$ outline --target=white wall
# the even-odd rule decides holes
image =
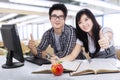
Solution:
[[[104,18],[104,27],[109,27],[113,30],[114,36],[114,42],[115,46],[120,46],[120,14],[111,14],[109,15],[105,15]]]
[[[21,25],[17,26],[18,28],[19,35],[21,40],[26,39],[24,40],[29,40],[30,38],[30,34],[32,33],[35,40],[43,38],[42,37],[43,33],[47,30],[52,27],[50,23],[51,22],[48,22],[40,24],[35,24]],[[109,27],[113,30],[114,36],[114,42],[115,46],[120,46],[120,36],[119,38],[120,34],[120,23],[119,18],[120,20],[120,14],[111,14],[109,15],[105,15],[104,18],[104,22],[102,22],[102,17],[96,17],[96,18],[100,25],[104,24],[103,25],[103,27]],[[66,20],[66,24],[69,24],[75,27],[75,22],[74,18],[70,18]],[[0,32],[0,41],[2,41],[1,34]]]

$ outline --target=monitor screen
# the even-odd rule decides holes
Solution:
[[[14,68],[19,67],[24,65],[24,59],[22,50],[19,37],[17,29],[15,24],[5,24],[7,25],[2,25],[1,29],[1,33],[3,41],[5,47],[8,51],[6,58],[6,63],[1,66],[4,68]],[[14,62],[13,58],[14,58],[18,61],[16,62]]]

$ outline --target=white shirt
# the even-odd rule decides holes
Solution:
[[[94,47],[94,42],[92,38],[89,34],[87,34],[88,38],[89,49],[90,53],[94,53],[96,49],[95,45]],[[104,34],[109,31],[113,33],[113,32],[110,28],[106,27],[104,27],[102,28],[103,34]],[[77,39],[76,43],[82,46],[83,46],[83,42],[81,40]],[[109,46],[110,48],[113,44],[113,39],[112,39],[110,44]],[[105,50],[101,48],[100,51],[101,51]]]

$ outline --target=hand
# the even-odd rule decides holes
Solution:
[[[35,48],[35,42],[31,33],[30,36],[31,39],[29,40],[28,47],[31,49]]]
[[[37,50],[35,44],[35,42],[33,38],[32,34],[30,35],[31,39],[30,39],[28,44],[28,48],[30,48],[30,49],[33,54],[33,55],[37,55]]]
[[[44,58],[48,60],[53,64],[60,62],[58,56],[57,56],[54,54],[50,55],[52,54],[45,52],[47,51],[42,51],[42,58]]]
[[[45,58],[46,60],[46,55],[49,54],[45,51],[42,51],[42,58]]]
[[[106,49],[109,47],[109,40],[108,39],[104,37],[105,38],[101,38],[98,42],[101,48]]]
[[[98,42],[101,48],[106,49],[109,47],[109,43],[110,45],[109,39],[107,35],[103,34],[102,30],[100,30],[100,35],[99,33],[100,39]]]
[[[53,55],[52,56],[50,60],[52,64],[54,64],[60,62],[59,58],[57,57],[59,56]]]

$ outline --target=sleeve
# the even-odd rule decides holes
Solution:
[[[45,50],[47,49],[45,48],[47,48],[49,44],[48,40],[49,36],[49,32],[48,31],[43,34],[40,44],[37,46],[37,54],[38,52],[37,57],[41,57],[41,52]]]
[[[112,29],[108,27],[104,27],[103,26],[102,31],[104,35],[106,32],[112,32],[113,33]]]
[[[78,44],[82,46],[83,46],[83,42],[81,40],[77,39],[76,44]]]
[[[56,54],[63,54],[58,57],[63,57],[71,53],[73,49],[75,46],[76,42],[76,38],[75,29],[73,28],[71,28],[70,32],[69,30],[66,36],[67,38],[67,40],[64,45],[65,47],[63,51]]]

